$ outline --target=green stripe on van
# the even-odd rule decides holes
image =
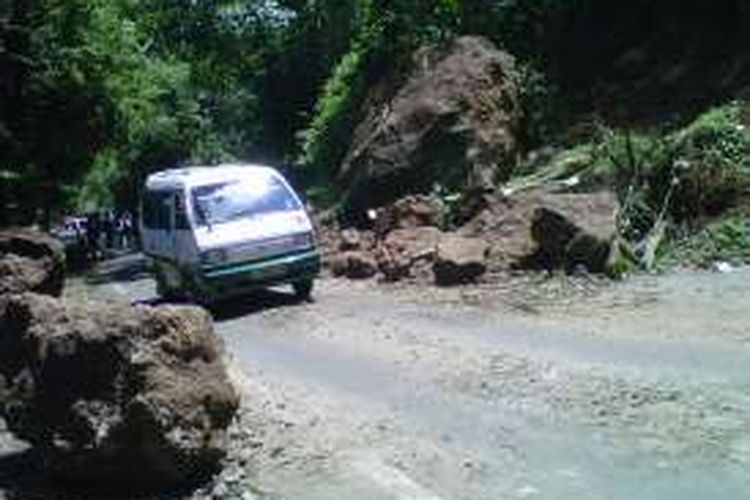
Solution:
[[[261,260],[212,267],[208,268],[206,267],[202,268],[204,277],[210,279],[217,278],[239,274],[249,274],[270,267],[281,265],[288,265],[307,260],[314,260],[319,259],[320,255],[317,250],[312,250],[301,253],[295,252]]]

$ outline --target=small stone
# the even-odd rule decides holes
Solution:
[[[353,251],[361,249],[361,236],[359,232],[355,229],[346,229],[341,232],[339,236],[340,240],[339,245],[339,249],[342,251]]]
[[[229,492],[228,485],[223,482],[219,482],[215,485],[211,494],[213,498],[219,499],[226,498]]]
[[[367,279],[373,277],[377,272],[377,265],[375,259],[367,253],[356,251],[348,251],[334,256],[330,259],[329,266],[334,276],[339,277],[345,277],[351,279]]]
[[[452,235],[445,235],[438,244],[436,259],[433,268],[436,284],[443,286],[457,285],[475,282],[478,278],[486,272],[486,259],[488,251],[488,246],[484,240],[477,238],[471,238]]]

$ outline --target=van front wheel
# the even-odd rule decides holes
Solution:
[[[293,283],[292,284],[295,295],[298,299],[306,301],[310,301],[313,287],[313,280],[306,280],[302,281],[298,281]]]
[[[169,301],[173,301],[176,297],[176,295],[172,289],[167,285],[166,279],[163,275],[162,271],[157,269],[155,273],[156,288],[156,292],[158,296],[164,300]]]

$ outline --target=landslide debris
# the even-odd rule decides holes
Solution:
[[[616,234],[617,198],[611,193],[565,193],[548,186],[505,194],[499,187],[511,178],[521,150],[520,131],[519,79],[513,58],[481,37],[460,37],[441,47],[424,47],[414,54],[412,67],[403,75],[373,87],[339,174],[340,187],[347,193],[340,214],[345,231],[326,229],[321,239],[333,275],[353,279],[376,278],[389,282],[407,279],[444,286],[474,283],[508,270],[521,269],[606,272],[610,264],[610,249]],[[441,193],[458,193],[458,202],[448,201]]]
[[[228,378],[221,357],[221,347],[207,312],[195,307],[102,307],[72,303],[31,293],[9,297],[2,322],[0,369],[0,412],[11,432],[39,452],[53,477],[72,483],[141,489],[168,488],[206,478],[216,470],[226,450],[226,431],[238,407],[238,396]]]
[[[463,213],[475,212],[462,226],[450,231],[444,231],[437,227],[437,211],[428,211],[425,207],[437,207],[437,202],[425,196],[410,196],[375,211],[377,218],[372,222],[373,229],[360,231],[350,228],[340,231],[329,228],[326,233],[328,264],[335,276],[362,280],[376,276],[382,281],[391,282],[405,280],[448,286],[479,282],[515,270],[562,270],[570,272],[608,273],[612,265],[617,232],[616,219],[619,207],[615,194],[608,191],[589,193],[570,193],[543,187],[524,190],[504,196],[500,194],[484,194],[480,205],[472,201],[471,212],[458,207]],[[429,216],[414,218],[413,213],[429,213]]]

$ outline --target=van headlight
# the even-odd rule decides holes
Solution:
[[[226,262],[227,258],[227,254],[225,250],[221,249],[214,249],[203,252],[201,252],[200,257],[201,264],[208,266],[217,265]]]

